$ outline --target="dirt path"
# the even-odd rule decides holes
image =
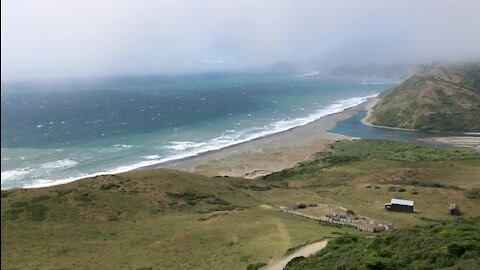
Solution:
[[[291,245],[290,238],[289,234],[283,222],[279,219],[274,218],[273,221],[274,225],[277,227],[279,236],[282,240],[281,241],[281,248],[278,249],[278,254],[273,255],[276,256],[281,256],[285,249],[286,250]]]
[[[291,254],[284,257],[270,264],[263,268],[263,270],[282,270],[293,258],[302,256],[307,257],[312,255],[326,247],[327,243],[328,243],[328,239],[322,241],[311,244],[304,247]]]

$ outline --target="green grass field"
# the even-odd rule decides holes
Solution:
[[[2,269],[244,269],[249,265],[270,262],[284,255],[291,248],[328,237],[342,237],[347,233],[360,239],[374,235],[350,228],[322,225],[310,220],[282,213],[278,205],[292,206],[296,203],[336,203],[353,210],[358,214],[393,223],[398,228],[409,228],[414,225],[428,225],[433,220],[455,221],[447,212],[450,203],[458,203],[465,219],[480,216],[480,157],[478,153],[443,150],[403,143],[376,141],[339,142],[332,146],[332,152],[319,153],[316,160],[260,179],[251,180],[225,177],[207,177],[196,174],[160,169],[91,178],[60,186],[37,189],[2,191],[1,208],[2,242]],[[392,198],[415,199],[415,214],[385,212],[382,206]]]

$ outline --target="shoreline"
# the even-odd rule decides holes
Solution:
[[[351,117],[359,111],[365,110],[365,106],[369,100],[348,108],[343,111],[327,115],[305,125],[296,127],[280,132],[268,135],[220,149],[206,152],[193,156],[160,164],[156,164],[136,169],[135,171],[159,168],[165,168],[198,173],[210,176],[223,176],[253,178],[291,167],[300,162],[307,160],[312,154],[326,149],[327,145],[338,140],[346,140],[359,139],[354,137],[334,133],[330,131],[340,121],[345,120]]]
[[[372,109],[381,99],[377,97],[371,97],[360,104],[347,108],[342,111],[326,115],[309,123],[286,130],[225,147],[174,160],[144,166],[122,172],[101,173],[45,185],[16,187],[9,189],[24,188],[39,188],[62,185],[100,175],[109,175],[162,168],[171,169],[201,174],[212,177],[217,176],[240,177],[252,179],[291,167],[310,158],[315,153],[329,150],[328,145],[339,140],[351,140],[359,138],[335,133],[331,131],[338,122],[348,119],[360,111],[367,111],[367,116],[360,120],[363,125],[385,129],[404,131],[419,131],[419,130],[385,127],[373,125],[366,120],[371,114]],[[438,136],[419,140],[428,144],[451,146],[480,151],[480,137],[473,137],[468,135],[478,136],[480,133],[456,133],[455,138]]]
[[[229,173],[223,175],[232,176],[237,176],[249,178],[248,175],[257,174],[255,171],[265,171],[266,174],[293,166],[297,163],[305,160],[312,154],[324,149],[326,145],[337,140],[348,139],[355,139],[354,137],[346,136],[328,131],[335,127],[336,123],[349,118],[354,115],[357,111],[365,110],[364,105],[372,98],[368,98],[366,101],[338,112],[326,115],[304,125],[290,128],[286,130],[225,147],[220,149],[212,150],[175,160],[167,161],[160,163],[156,163],[124,171],[108,173],[96,173],[78,178],[74,177],[67,179],[60,179],[55,183],[49,183],[37,185],[27,185],[5,189],[22,189],[41,188],[62,185],[101,175],[110,175],[161,168],[173,169],[190,172],[197,172],[194,168],[198,166],[207,164],[212,160],[225,160],[236,154],[248,153],[249,159],[261,152],[269,156],[279,154],[278,151],[282,152],[287,155],[285,159],[270,165],[270,169],[265,170],[264,166],[260,166],[253,170],[240,173],[236,169],[233,174]],[[294,154],[293,149],[297,150],[301,148],[303,150]],[[220,174],[215,174],[207,173],[207,176],[215,176]],[[257,158],[257,165],[265,165],[260,163]]]

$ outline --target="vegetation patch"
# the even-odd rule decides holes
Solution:
[[[74,191],[73,189],[69,189],[65,190],[56,190],[55,192],[57,193],[57,197],[62,197]]]
[[[1,190],[1,198],[5,198],[9,196],[10,192],[6,190]]]
[[[313,256],[290,264],[288,269],[294,270],[305,269],[445,269],[477,269],[480,252],[480,217],[469,219],[458,219],[451,221],[445,221],[424,226],[419,226],[381,234],[374,238],[366,238],[349,235],[343,235],[330,241],[326,248]]]
[[[455,150],[440,149],[429,146],[419,145],[411,143],[385,140],[358,140],[354,141],[343,141],[335,143],[331,147],[333,151],[332,155],[340,155],[355,156],[361,159],[379,159],[403,161],[428,161],[453,160],[480,159],[480,153],[476,152]]]
[[[198,194],[194,192],[174,193],[170,192],[166,192],[167,196],[168,196],[173,199],[181,199],[186,203],[191,206],[195,205],[204,199],[213,197],[212,195],[202,194]]]
[[[103,184],[100,186],[100,190],[109,190],[113,188],[118,188],[116,189],[120,188],[120,185],[113,183],[109,183],[107,184]]]
[[[426,181],[420,181],[412,180],[410,181],[388,181],[383,183],[388,184],[390,184],[407,185],[425,187],[440,188],[446,188],[460,190],[462,189],[458,187],[450,185],[444,185],[439,183]]]
[[[30,202],[34,203],[42,201],[49,200],[51,197],[48,195],[39,195],[41,196],[36,196],[32,198]]]
[[[470,199],[480,199],[480,188],[475,188],[466,192],[466,197]]]
[[[9,220],[15,220],[19,218],[19,214],[21,214],[26,209],[22,208],[14,208],[3,211],[2,219]]]
[[[27,206],[28,204],[29,203],[24,201],[20,201],[18,202],[13,202],[11,205],[12,208],[22,208]]]
[[[267,191],[272,189],[271,187],[267,186],[260,186],[254,185],[250,185],[247,187],[249,190],[258,191]]]
[[[389,187],[388,190],[388,192],[405,192],[406,190],[404,188],[392,186],[393,187]]]
[[[262,262],[262,263],[249,264],[246,268],[246,270],[258,270],[267,265],[267,264]]]
[[[419,145],[411,143],[383,140],[356,140],[354,141],[343,141],[337,142],[331,145],[331,152],[321,152],[316,154],[314,161],[301,163],[291,168],[270,174],[262,177],[263,180],[276,181],[286,180],[294,177],[304,179],[317,177],[319,172],[329,168],[349,165],[353,163],[365,160],[382,160],[405,161],[417,161],[466,160],[480,160],[480,153],[468,151],[452,150],[440,149],[428,146]],[[426,183],[411,181],[410,184],[415,185],[433,186],[435,183]],[[402,182],[403,185],[409,182]]]
[[[41,204],[29,204],[25,209],[29,215],[30,219],[34,221],[42,221],[46,219],[46,214],[49,208]]]

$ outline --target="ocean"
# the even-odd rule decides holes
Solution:
[[[1,189],[23,187],[42,187],[70,182],[81,178],[103,174],[111,174],[197,155],[201,153],[222,148],[303,125],[327,115],[339,112],[363,102],[368,98],[394,86],[394,82],[372,82],[353,79],[284,73],[202,73],[204,74],[115,77],[85,80],[39,81],[2,83],[1,102]]]

